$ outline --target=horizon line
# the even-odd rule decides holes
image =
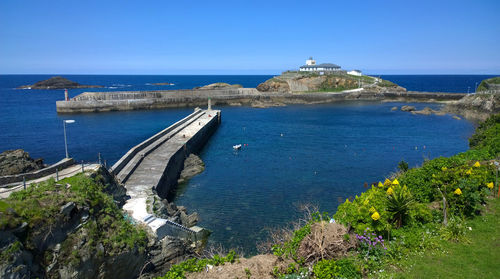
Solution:
[[[92,75],[111,76],[115,75],[126,76],[142,76],[140,75],[149,76],[205,76],[264,76],[281,75],[281,73],[275,74],[264,74],[266,73],[258,74],[259,73],[251,74],[247,73],[243,74],[222,74],[224,73],[216,74],[169,74],[147,73],[134,73],[136,74],[128,73],[0,73],[0,75],[56,75]],[[365,75],[369,76],[384,75],[485,75],[500,76],[500,74],[490,73],[366,73]]]

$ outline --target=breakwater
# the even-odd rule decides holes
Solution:
[[[160,239],[167,235],[172,235],[174,231],[178,234],[189,233],[201,237],[205,230],[196,226],[187,228],[168,220],[156,217],[149,203],[156,193],[160,198],[166,198],[168,193],[176,183],[184,164],[184,160],[189,154],[200,150],[219,125],[221,120],[220,110],[202,110],[197,108],[193,113],[132,148],[117,162],[113,165],[110,171],[125,187],[130,198],[124,206],[134,219],[147,225]]]
[[[225,89],[201,90],[177,90],[143,91],[99,92],[85,92],[67,101],[56,101],[57,113],[76,113],[97,112],[131,110],[156,109],[179,107],[193,107],[205,105],[209,98],[216,105],[251,105],[256,102],[264,102],[268,104],[276,104],[325,103],[349,100],[407,101],[412,102],[433,102],[459,100],[467,94],[460,93],[422,92],[411,91],[407,92],[375,92],[368,89],[352,92],[317,92],[295,93],[260,92],[254,88],[229,88]]]

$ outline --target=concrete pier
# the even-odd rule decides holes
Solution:
[[[176,185],[179,175],[182,170],[185,158],[191,153],[198,152],[217,128],[221,120],[220,110],[202,110],[197,108],[193,113],[134,147],[123,156],[110,170],[125,187],[130,198],[123,207],[136,221],[146,224],[160,239],[167,235],[191,234],[196,237],[203,233],[202,229],[198,227],[187,228],[165,219],[155,217],[147,200],[156,194],[164,199],[172,188]]]
[[[226,89],[200,90],[179,90],[145,91],[101,92],[85,92],[67,101],[56,101],[57,113],[78,113],[150,109],[158,109],[176,107],[192,107],[205,105],[209,98],[214,105],[249,105],[256,101],[267,102],[275,102],[285,104],[329,103],[348,100],[373,101],[433,102],[459,100],[467,94],[461,93],[419,92],[373,92],[368,89],[353,90],[340,92],[310,92],[294,93],[260,92],[254,88],[230,88]]]

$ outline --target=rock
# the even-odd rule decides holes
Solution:
[[[173,83],[167,82],[163,82],[159,83],[152,83],[152,85],[164,86],[165,85],[175,85]]]
[[[425,107],[425,108],[419,111],[412,111],[413,114],[429,115],[433,114],[434,110],[430,109],[429,107]]]
[[[242,88],[242,85],[236,84],[232,85],[227,83],[220,82],[218,83],[214,83],[200,87],[196,87],[193,89],[202,90],[209,90],[217,89],[236,88]]]
[[[398,107],[396,106],[394,107],[393,108],[392,106],[391,111],[397,111],[398,109]]]
[[[71,213],[75,207],[75,203],[73,202],[69,202],[60,208],[60,213],[65,216],[68,217],[70,217]]]
[[[177,206],[177,209],[182,212],[186,213],[187,212],[187,208],[184,206]]]
[[[412,112],[410,111],[415,111],[415,107],[413,106],[406,105],[401,107],[401,111],[407,111]]]
[[[283,103],[270,101],[262,102],[264,101],[255,100],[251,103],[251,107],[256,108],[267,108],[272,107],[287,106]]]
[[[184,183],[185,182],[190,178],[204,171],[205,167],[203,161],[199,157],[194,154],[190,154],[188,158],[187,157],[184,163],[184,168],[182,171],[178,180],[178,184]]]
[[[191,227],[197,224],[199,217],[197,213],[196,212],[189,215],[188,215],[184,212],[181,211],[180,218],[182,226],[183,225],[187,227]]]
[[[441,116],[445,115],[445,112],[440,111],[431,109],[432,108],[426,107],[424,109],[417,111],[411,111],[412,114],[425,115],[432,115],[432,114],[436,115]]]
[[[0,254],[4,257],[0,262],[0,278],[29,278],[33,277],[30,268],[32,264],[33,257],[31,253],[25,250],[24,251],[24,246],[20,243],[18,239],[11,234],[6,232],[0,231]]]
[[[55,76],[57,77],[52,77],[46,80],[40,81],[32,85],[26,85],[18,87],[18,89],[64,89],[85,88],[100,88],[104,86],[92,85],[83,85],[69,80],[60,76]]]
[[[15,150],[8,150],[0,154],[0,176],[11,175],[26,173],[38,170],[44,168],[43,159],[34,159],[29,156],[29,153],[21,149]]]
[[[176,262],[177,259],[181,258],[185,258],[190,252],[185,244],[180,239],[171,237],[172,236],[167,236],[161,240],[158,247],[150,252],[153,256],[150,260],[154,266],[155,272],[160,274],[165,271],[169,269],[172,264]]]
[[[489,93],[480,93],[472,94],[468,95],[457,101],[447,103],[443,110],[449,113],[453,113],[461,115],[468,119],[481,121],[487,119],[491,115],[498,113],[500,113],[500,90],[496,91],[486,91]]]
[[[256,89],[261,92],[278,92],[285,93],[290,92],[290,87],[286,81],[284,81],[276,79],[272,79],[258,85]]]

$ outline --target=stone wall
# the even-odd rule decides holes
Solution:
[[[55,173],[56,169],[61,170],[65,168],[74,164],[74,160],[71,158],[66,158],[50,166],[33,172],[21,174],[14,175],[0,176],[0,185],[2,185],[19,182],[23,181],[23,177],[27,180],[31,180],[39,178]]]
[[[187,90],[153,91],[97,92],[89,92],[83,93],[68,101],[56,101],[57,113],[77,113],[111,111],[153,109],[160,109],[176,107],[193,107],[206,105],[209,97],[214,105],[249,104],[256,101],[269,100],[279,100],[283,103],[288,104],[298,103],[335,102],[345,100],[380,100],[411,101],[424,102],[458,100],[466,94],[458,93],[424,92],[393,92],[389,88],[380,93],[369,89],[359,92],[334,92],[330,93],[326,92],[289,93],[277,92],[260,92],[253,88],[232,88],[228,89],[206,90]],[[300,84],[293,84],[294,89],[300,89]]]

